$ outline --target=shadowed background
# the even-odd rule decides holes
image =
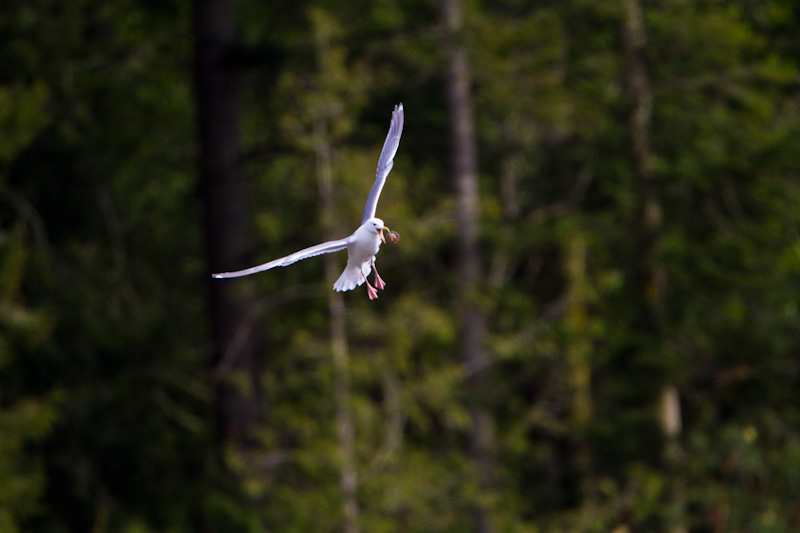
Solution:
[[[9,2],[0,21],[0,532],[69,532],[468,531],[487,532],[794,531],[800,526],[800,348],[798,204],[800,11],[791,0],[462,1],[454,0],[293,2],[36,0]],[[373,303],[362,289],[338,295],[329,289],[345,264],[344,253],[320,257],[239,280],[211,280],[210,273],[248,267],[351,232],[358,226],[394,104],[405,103],[405,130],[376,214],[403,239],[379,252],[380,271],[388,286]]]

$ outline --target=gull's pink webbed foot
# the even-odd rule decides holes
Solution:
[[[370,285],[368,280],[366,276],[364,276],[364,280],[366,284],[367,288],[368,296],[370,300],[373,300],[378,298],[378,294],[376,289],[371,285]]]
[[[386,284],[379,275],[377,270],[375,266],[375,262],[373,258],[372,264],[372,268],[374,272],[375,276],[375,286],[377,289],[381,289],[381,290],[385,288]]]
[[[371,285],[367,282],[367,286],[368,296],[370,300],[373,300],[378,298],[378,293],[376,289]]]

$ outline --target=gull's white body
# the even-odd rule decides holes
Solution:
[[[336,291],[349,291],[365,282],[372,269],[372,265],[382,241],[379,234],[375,231],[374,226],[379,225],[382,229],[384,226],[383,221],[373,217],[359,227],[347,240],[349,241],[346,246],[348,253],[348,259],[347,264],[342,274],[333,286]]]
[[[375,256],[384,240],[382,232],[386,229],[382,220],[375,217],[378,200],[387,176],[391,170],[402,132],[404,120],[403,104],[399,104],[393,111],[390,129],[380,156],[375,181],[366,203],[361,226],[349,237],[316,245],[261,265],[238,271],[212,274],[213,278],[228,278],[245,276],[277,267],[287,266],[301,260],[323,254],[335,252],[347,249],[348,253],[347,266],[332,288],[337,291],[349,291],[366,282],[370,299],[377,298],[377,292],[367,281],[367,277],[375,267]],[[382,289],[386,285],[375,270],[375,283],[377,288]]]

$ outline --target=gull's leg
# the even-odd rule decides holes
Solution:
[[[376,270],[375,259],[373,255],[371,265],[375,275],[375,286],[379,289],[384,289],[386,285],[385,283],[379,275],[377,269]]]
[[[369,284],[368,280],[365,275],[364,278],[367,288],[369,300],[373,300],[378,298],[378,294],[376,289],[371,285]]]

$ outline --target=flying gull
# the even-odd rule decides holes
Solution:
[[[307,258],[348,249],[348,262],[342,274],[332,287],[337,291],[348,291],[365,283],[370,301],[378,297],[377,289],[383,289],[386,285],[375,267],[375,257],[382,242],[386,242],[383,231],[390,231],[390,242],[396,242],[399,238],[398,234],[389,230],[381,219],[375,217],[378,200],[388,175],[393,166],[393,160],[398,148],[404,124],[404,112],[402,103],[394,107],[389,130],[379,159],[375,181],[367,199],[360,227],[351,235],[343,239],[331,241],[313,246],[261,265],[238,271],[212,274],[213,278],[229,278],[245,276],[277,267],[284,267]],[[373,269],[375,273],[375,288],[368,282],[367,277]]]

